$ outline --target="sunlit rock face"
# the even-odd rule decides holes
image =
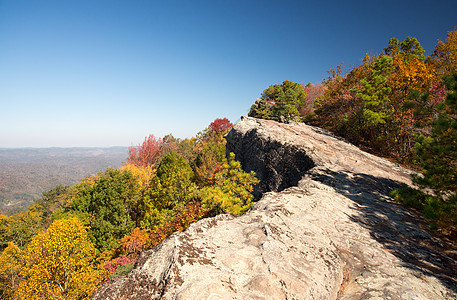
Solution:
[[[411,184],[410,171],[390,162],[367,153],[323,130],[302,124],[286,124],[244,117],[227,136],[227,151],[234,152],[246,171],[255,170],[261,180],[255,192],[259,199],[249,212],[238,218],[226,215],[205,219],[191,225],[186,231],[175,233],[153,249],[142,253],[133,270],[126,276],[111,281],[93,294],[93,299],[457,299],[457,294],[455,253],[443,242],[429,235],[420,217],[392,201],[388,193],[402,183]]]

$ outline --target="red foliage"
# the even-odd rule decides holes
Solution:
[[[212,132],[225,132],[229,130],[233,127],[233,124],[226,118],[217,118],[216,120],[212,122],[209,126],[209,130]]]
[[[125,264],[128,264],[136,261],[136,258],[129,257],[124,255],[120,255],[120,256],[111,261],[107,262],[103,264],[103,268],[110,272],[111,273],[115,272],[118,268],[119,267]]]
[[[144,142],[135,147],[136,146],[129,147],[128,151],[129,155],[127,162],[133,164],[137,166],[146,166],[155,164],[159,153],[163,145],[163,141],[161,138],[157,138],[152,134],[145,138]]]
[[[446,97],[447,90],[445,85],[441,82],[434,84],[430,89],[429,91],[431,96],[431,102],[432,104],[443,103]]]
[[[314,101],[318,98],[323,94],[323,86],[320,84],[315,84],[317,85],[313,85],[304,87],[304,92],[305,90],[306,94],[305,102],[300,110],[300,115],[303,116],[308,115],[312,113],[314,109]]]

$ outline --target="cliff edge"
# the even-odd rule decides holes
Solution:
[[[186,231],[175,233],[153,249],[143,252],[131,272],[104,285],[93,295],[92,299],[371,299],[457,299],[457,275],[456,252],[424,230],[423,223],[419,216],[394,202],[388,193],[402,183],[411,184],[410,171],[388,161],[369,154],[323,130],[302,124],[285,124],[251,118],[242,118],[227,136],[227,150],[235,153],[246,171],[254,170],[261,181],[255,189],[255,195],[260,198],[246,214],[237,218],[227,215],[221,215],[194,223]]]

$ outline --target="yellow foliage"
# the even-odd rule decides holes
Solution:
[[[242,215],[246,211],[252,206],[251,200],[253,199],[253,195],[251,193],[255,184],[259,183],[259,181],[255,176],[254,172],[248,173],[244,172],[241,168],[241,164],[237,161],[235,161],[235,155],[231,152],[229,161],[225,159],[220,172],[215,175],[215,185],[206,187],[200,190],[200,196],[202,200],[202,208],[205,210],[215,209],[219,212],[229,213],[236,216]]]
[[[80,184],[83,185],[87,185],[92,186],[99,180],[100,176],[98,175],[89,175],[81,180]]]
[[[39,234],[33,239],[24,252],[21,274],[22,280],[17,291],[17,299],[88,299],[106,277],[106,271],[95,264],[96,250],[88,238],[86,229],[77,217],[58,220],[51,224],[47,231]]]
[[[451,75],[457,73],[457,30],[452,31],[448,32],[448,36],[445,42],[439,40],[431,57],[432,62],[434,63],[438,71],[439,75],[443,76],[446,75]]]
[[[138,183],[142,192],[150,188],[151,181],[154,176],[155,176],[156,170],[151,165],[145,166],[137,166],[133,164],[130,163],[125,165],[120,168],[121,171],[128,171],[132,173],[132,175],[138,179]]]
[[[20,267],[21,251],[14,242],[10,242],[5,250],[1,253],[0,258],[0,295],[2,299],[14,299],[14,293],[19,283],[20,279],[19,275],[20,271]]]

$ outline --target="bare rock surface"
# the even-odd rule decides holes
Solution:
[[[142,253],[133,270],[126,276],[113,280],[101,288],[93,295],[93,299],[405,299],[457,299],[457,275],[456,252],[442,241],[431,236],[422,226],[423,222],[416,214],[395,203],[388,193],[402,183],[411,184],[410,171],[388,161],[364,152],[325,131],[302,124],[284,124],[244,117],[227,136],[227,150],[234,152],[246,170],[255,170],[262,182],[256,187],[256,196],[263,195],[245,215],[235,218],[227,214],[205,219],[191,225],[186,231],[175,233],[153,249]]]

